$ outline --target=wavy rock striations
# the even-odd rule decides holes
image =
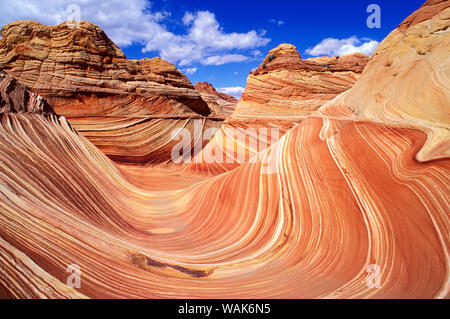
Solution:
[[[417,155],[417,159],[422,161],[440,158],[447,158],[450,154],[450,91],[449,87],[450,79],[450,1],[427,1],[422,8],[414,13],[401,24],[382,41],[357,82],[352,88],[340,96],[337,101],[332,101],[322,107],[321,113],[328,115],[342,114],[354,119],[368,120],[403,127],[412,127],[426,132],[428,138],[426,143]]]
[[[448,239],[449,221],[448,187],[449,161],[421,164],[414,160],[414,155],[426,138],[420,131],[387,127],[369,123],[309,117],[264,153],[259,162],[245,164],[231,172],[198,182],[186,189],[167,191],[151,191],[136,186],[87,140],[75,134],[61,117],[4,113],[1,118],[0,137],[1,188],[0,241],[1,282],[10,297],[90,298],[161,298],[168,297],[221,298],[295,298],[408,297],[413,298],[448,297]],[[66,267],[76,264],[82,270],[81,289],[68,288]],[[367,287],[368,267],[373,264],[380,266],[381,286],[377,289]],[[267,158],[274,151],[279,161],[273,174],[266,174]]]
[[[214,173],[223,172],[233,169],[252,158],[276,141],[290,129],[297,125],[307,116],[311,114],[324,104],[352,86],[357,79],[367,63],[369,57],[358,53],[341,57],[322,57],[303,60],[294,45],[282,44],[270,51],[260,66],[249,75],[246,88],[232,115],[225,120],[219,131],[189,167],[190,171]]]
[[[255,157],[260,152],[275,142],[289,130],[300,123],[307,115],[311,114],[324,104],[352,86],[368,62],[368,57],[358,53],[341,57],[321,57],[302,60],[295,46],[288,44],[282,44],[270,51],[258,69],[252,71],[247,80],[247,86],[242,97],[231,116],[226,119],[218,132],[189,166],[189,171],[215,173],[223,172],[233,169]]]
[[[325,103],[352,86],[358,78],[368,61],[368,56],[358,53],[340,57],[323,57],[307,59],[302,59],[295,46],[288,44],[282,44],[270,51],[261,65],[251,73],[247,80],[247,86],[233,116],[240,117],[285,117],[289,118],[298,117],[303,117],[312,113]]]
[[[63,117],[44,111],[43,100],[36,95],[31,96],[8,76],[0,76],[0,242],[0,295],[19,298],[356,298],[450,298],[450,182],[450,162],[444,142],[440,158],[424,162],[416,160],[416,155],[429,140],[428,127],[434,128],[448,119],[438,110],[449,101],[441,78],[449,66],[446,32],[424,33],[416,41],[429,44],[430,70],[405,58],[404,63],[418,72],[402,72],[403,81],[394,84],[399,96],[386,89],[386,94],[394,103],[388,111],[381,109],[373,114],[393,113],[392,117],[363,118],[372,100],[383,97],[377,78],[368,81],[382,53],[395,52],[395,43],[374,57],[355,86],[321,108],[319,112],[304,117],[278,140],[257,154],[257,158],[217,176],[196,175],[182,167],[162,168],[119,167],[83,136],[78,134]],[[407,30],[435,21],[445,30],[449,19],[440,19],[448,9],[438,1],[429,1],[410,17]],[[416,81],[418,74],[428,77],[432,72],[434,80],[414,97],[421,97],[428,103],[426,110],[407,97],[412,93],[407,84]],[[77,265],[81,271],[81,288],[71,288],[66,285],[69,265]],[[361,94],[360,103],[348,104],[360,90],[369,94],[377,91],[379,96]],[[379,288],[374,287],[373,268],[379,272]],[[393,117],[403,115],[402,122],[392,122]],[[427,110],[433,113],[433,121],[425,114]],[[425,88],[430,90],[430,97],[425,99]],[[404,24],[390,36],[402,31]]]
[[[16,21],[5,26],[1,31],[0,48],[0,68],[12,75],[35,92],[46,98],[56,114],[65,116],[74,127],[114,160],[141,164],[170,160],[170,150],[176,142],[172,140],[172,132],[185,127],[193,127],[192,120],[196,118],[203,120],[205,128],[219,126],[218,119],[206,118],[211,112],[207,104],[185,76],[172,64],[159,58],[136,60],[127,60],[124,54],[106,35],[100,28],[88,22],[81,21],[79,28],[71,28],[65,23],[55,26],[47,26],[31,21]],[[158,142],[153,138],[157,136]]]

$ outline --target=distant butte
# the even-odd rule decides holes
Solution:
[[[194,86],[196,90],[202,93],[206,93],[210,94],[215,95],[231,103],[237,103],[238,100],[232,96],[226,94],[221,92],[217,92],[213,85],[207,82],[197,82]]]
[[[279,46],[271,50],[257,69],[251,72],[247,80],[247,85],[241,99],[238,104],[233,117],[280,117],[293,118],[310,114],[325,103],[351,87],[357,80],[369,60],[369,56],[359,53],[338,57],[322,57],[306,59],[302,59],[295,46],[288,44],[280,44]]]
[[[210,83],[206,82],[197,82],[194,86],[196,90],[200,93],[202,97],[208,104],[212,111],[212,114],[215,115],[222,116],[224,119],[232,114],[235,108],[238,101],[233,97],[224,93],[218,92],[216,90]]]

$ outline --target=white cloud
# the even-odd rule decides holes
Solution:
[[[191,12],[186,12],[182,20],[184,25],[189,25],[193,22],[195,17],[194,16]]]
[[[246,56],[238,54],[225,54],[221,55],[218,55],[210,56],[204,59],[203,58],[202,64],[207,65],[221,65],[232,62],[241,62],[246,61],[250,58]]]
[[[197,68],[193,67],[195,68],[188,68],[183,70],[186,74],[191,75],[197,72]]]
[[[236,98],[236,99],[240,99],[241,96],[244,91],[245,88],[241,87],[237,86],[239,87],[230,87],[218,88],[217,91],[220,92],[230,95]]]
[[[263,55],[261,51],[259,50],[256,50],[252,51],[252,53],[253,57],[257,58],[262,56]]]
[[[380,42],[366,38],[359,39],[355,36],[352,37],[344,39],[327,38],[322,40],[321,42],[312,48],[307,49],[306,53],[312,56],[319,56],[324,55],[333,56],[337,56],[360,52],[365,54],[370,55],[374,52]]]
[[[4,0],[0,0],[0,6],[2,10],[0,17],[0,23],[2,26],[10,22],[21,19],[34,20],[47,25],[55,25],[67,20],[71,13],[66,11],[71,3],[80,6],[81,20],[86,20],[98,25],[103,29],[114,42],[120,46],[126,46],[138,41],[142,41],[147,37],[149,33],[155,34],[164,30],[164,26],[159,24],[169,15],[167,12],[150,12],[151,7],[150,3],[145,0],[132,0],[128,1],[118,0],[105,1],[83,0],[73,0],[69,1],[57,0],[42,0],[38,1],[28,0],[14,1]]]
[[[73,0],[69,1],[57,0],[24,0],[18,1],[0,0],[2,11],[0,18],[1,25],[20,19],[34,20],[49,25],[55,25],[66,20],[70,16],[66,11],[69,4],[78,4],[81,10],[81,20],[86,20],[99,25],[118,46],[127,46],[133,43],[141,43],[144,47],[143,52],[156,51],[164,59],[182,66],[187,66],[197,62],[206,65],[220,65],[225,63],[246,61],[251,58],[245,55],[247,50],[263,46],[270,42],[270,39],[264,37],[264,33],[253,30],[243,33],[226,33],[220,25],[214,14],[208,11],[200,11],[195,13],[187,12],[181,20],[186,29],[184,33],[178,34],[169,31],[164,23],[170,12],[152,12],[150,3],[145,0],[115,0],[107,1],[87,0]]]
[[[273,24],[275,24],[279,26],[284,25],[285,23],[285,22],[281,20],[271,19],[268,21]]]

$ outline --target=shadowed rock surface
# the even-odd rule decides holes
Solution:
[[[223,117],[224,119],[232,114],[235,108],[238,101],[233,97],[224,93],[218,92],[216,90],[210,83],[206,82],[199,82],[194,85],[196,90],[200,93],[202,97],[208,104],[208,105],[212,111],[212,114],[219,117]]]
[[[32,92],[22,85],[15,79],[4,72],[0,70],[0,113],[45,113],[52,112],[51,109],[44,98]]]

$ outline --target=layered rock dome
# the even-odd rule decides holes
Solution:
[[[107,115],[208,115],[210,110],[189,81],[174,65],[159,58],[136,60],[127,60],[124,54],[107,36],[99,27],[82,20],[79,28],[72,28],[65,23],[55,26],[47,26],[31,21],[17,21],[4,26],[1,31],[0,48],[0,68],[9,73],[47,99],[57,113],[64,115],[105,115],[105,104],[110,104]],[[78,100],[76,97],[91,98],[87,104],[68,108],[66,101]],[[129,100],[129,104],[119,104],[114,101],[105,102],[112,96],[117,97],[126,96]]]
[[[295,46],[288,44],[282,44],[270,51],[260,66],[249,75],[246,88],[237,106],[233,117],[284,117],[288,118],[303,117],[312,113],[325,103],[351,87],[355,83],[369,59],[365,54],[357,53],[340,57],[325,57],[302,59]]]
[[[368,61],[370,57],[360,53],[339,57],[322,57],[306,59],[302,59],[295,46],[288,44],[281,44],[269,52],[258,68],[250,73],[247,80],[247,85],[241,98],[228,118],[223,123],[220,130],[197,157],[196,161],[209,163],[200,165],[196,163],[189,165],[192,171],[223,172],[235,168],[255,156],[280,138],[290,129],[301,123],[306,116],[313,114],[323,105],[351,87],[356,82]],[[222,158],[226,158],[229,163],[223,163]],[[240,149],[236,154],[235,149]]]
[[[170,150],[177,141],[172,139],[172,131],[184,127],[191,129],[193,148],[198,138],[193,138],[200,132],[194,132],[193,119],[201,120],[205,129],[220,126],[221,118],[208,119],[211,109],[187,78],[172,64],[158,57],[151,59],[127,60],[124,54],[107,36],[99,27],[82,20],[79,28],[72,28],[65,23],[55,26],[47,26],[31,21],[17,21],[2,27],[0,43],[0,68],[13,76],[36,93],[46,98],[51,108],[59,115],[65,116],[74,127],[114,160],[125,163],[142,164],[157,162],[170,161]]]

